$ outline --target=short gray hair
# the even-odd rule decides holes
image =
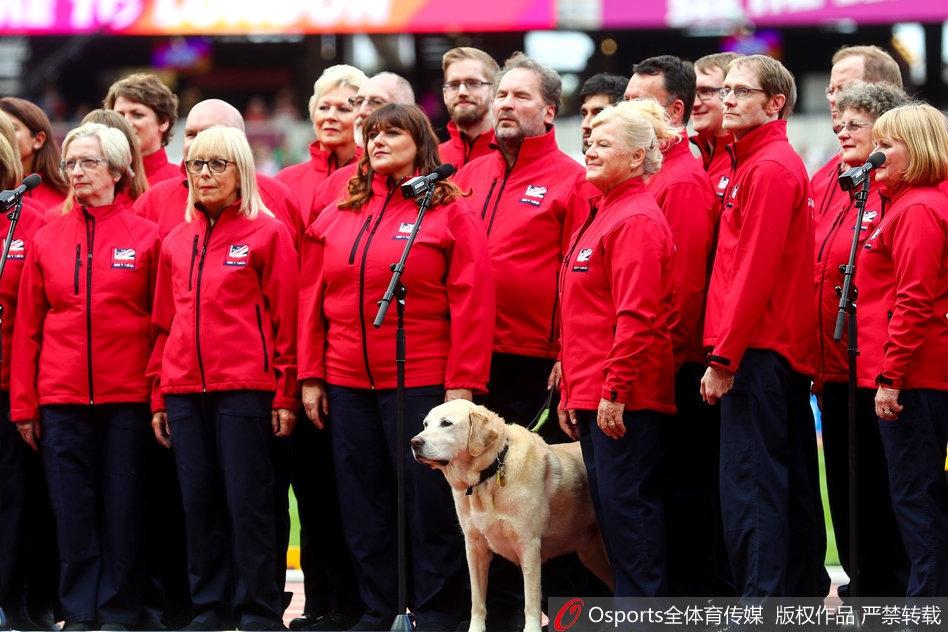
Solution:
[[[116,184],[116,190],[120,190],[126,185],[132,176],[130,168],[132,160],[131,150],[127,138],[121,130],[98,123],[85,123],[67,133],[62,146],[62,154],[65,155],[70,144],[76,139],[90,137],[95,138],[99,141],[103,156],[106,161],[110,171],[114,174],[120,176],[120,180]]]
[[[520,68],[533,72],[539,79],[542,97],[545,103],[554,107],[554,112],[558,114],[561,104],[562,84],[560,76],[557,72],[541,64],[523,53],[518,51],[506,60],[497,79],[497,84],[511,70]]]
[[[870,83],[858,82],[841,91],[837,98],[836,107],[839,112],[850,109],[865,113],[874,119],[878,119],[883,113],[911,102],[910,98],[900,87],[887,83]]]

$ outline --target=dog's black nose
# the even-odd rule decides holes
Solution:
[[[413,449],[417,450],[424,446],[425,442],[423,438],[416,436],[410,442],[410,444]]]

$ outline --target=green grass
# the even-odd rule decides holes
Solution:
[[[289,542],[290,546],[299,546],[299,534],[300,530],[299,525],[298,510],[297,501],[291,487],[289,494],[289,502],[290,520],[291,522]]]

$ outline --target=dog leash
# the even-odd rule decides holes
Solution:
[[[552,401],[554,390],[552,388],[548,390],[548,394],[544,404],[533,419],[528,426],[529,432],[538,433],[546,423],[550,415],[550,408]]]

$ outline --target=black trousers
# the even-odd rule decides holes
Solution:
[[[397,613],[397,556],[395,459],[399,452],[406,461],[406,504],[408,587],[408,605],[415,616],[417,629],[454,628],[464,617],[470,602],[463,540],[450,489],[442,473],[416,463],[411,456],[408,441],[422,429],[422,421],[431,409],[444,401],[444,389],[440,386],[407,388],[405,398],[405,444],[396,445],[396,390],[370,390],[328,385],[332,443],[345,536],[352,554],[361,595],[367,610],[361,622],[387,629]]]
[[[667,416],[651,411],[625,411],[622,418],[627,432],[619,440],[606,436],[596,424],[597,411],[577,411],[583,457],[587,471],[593,504],[611,565],[615,574],[615,597],[659,597],[667,595],[664,510],[662,501],[663,483],[662,469],[664,457]]]
[[[274,572],[276,540],[273,500],[274,480],[270,454],[272,392],[254,391],[226,391],[205,394],[165,396],[187,527],[189,578],[195,621],[217,630],[235,620],[240,628],[275,629],[282,625],[280,594]]]
[[[290,465],[293,489],[297,502],[300,526],[300,563],[304,576],[305,614],[316,616],[337,613],[357,619],[364,613],[365,608],[358,593],[358,586],[352,561],[343,530],[331,441],[332,425],[319,431],[302,412],[290,441]]]
[[[664,468],[665,485],[663,494],[666,530],[668,596],[727,596],[735,594],[724,541],[721,516],[719,478],[720,428],[720,405],[711,406],[702,401],[700,394],[700,381],[706,368],[702,364],[685,363],[675,375],[677,414],[665,418],[667,445]]]
[[[944,469],[948,439],[948,392],[925,389],[901,391],[898,402],[904,407],[896,421],[879,420],[880,433],[888,465],[888,471],[893,507],[911,565],[907,591],[908,597],[948,597],[948,486]]]
[[[829,579],[824,567],[826,536],[819,486],[818,459],[814,422],[809,402],[809,378],[793,371],[786,360],[772,350],[749,349],[745,352],[731,391],[721,399],[721,452],[720,473],[721,499],[725,538],[738,595],[745,597],[823,597],[828,593]]]
[[[874,407],[874,390],[857,388],[856,411],[858,469],[856,473],[858,508],[857,520],[860,597],[903,596],[906,591],[909,568],[908,559],[892,506],[887,466]],[[850,556],[848,384],[831,382],[824,385],[822,397],[822,433],[828,498],[841,564],[851,579],[855,573]]]
[[[144,583],[143,540],[144,527],[145,447],[150,438],[150,414],[146,404],[105,404],[96,406],[73,405],[41,406],[41,449],[56,526],[61,561],[59,598],[66,622],[91,622],[133,625],[141,620]]]

